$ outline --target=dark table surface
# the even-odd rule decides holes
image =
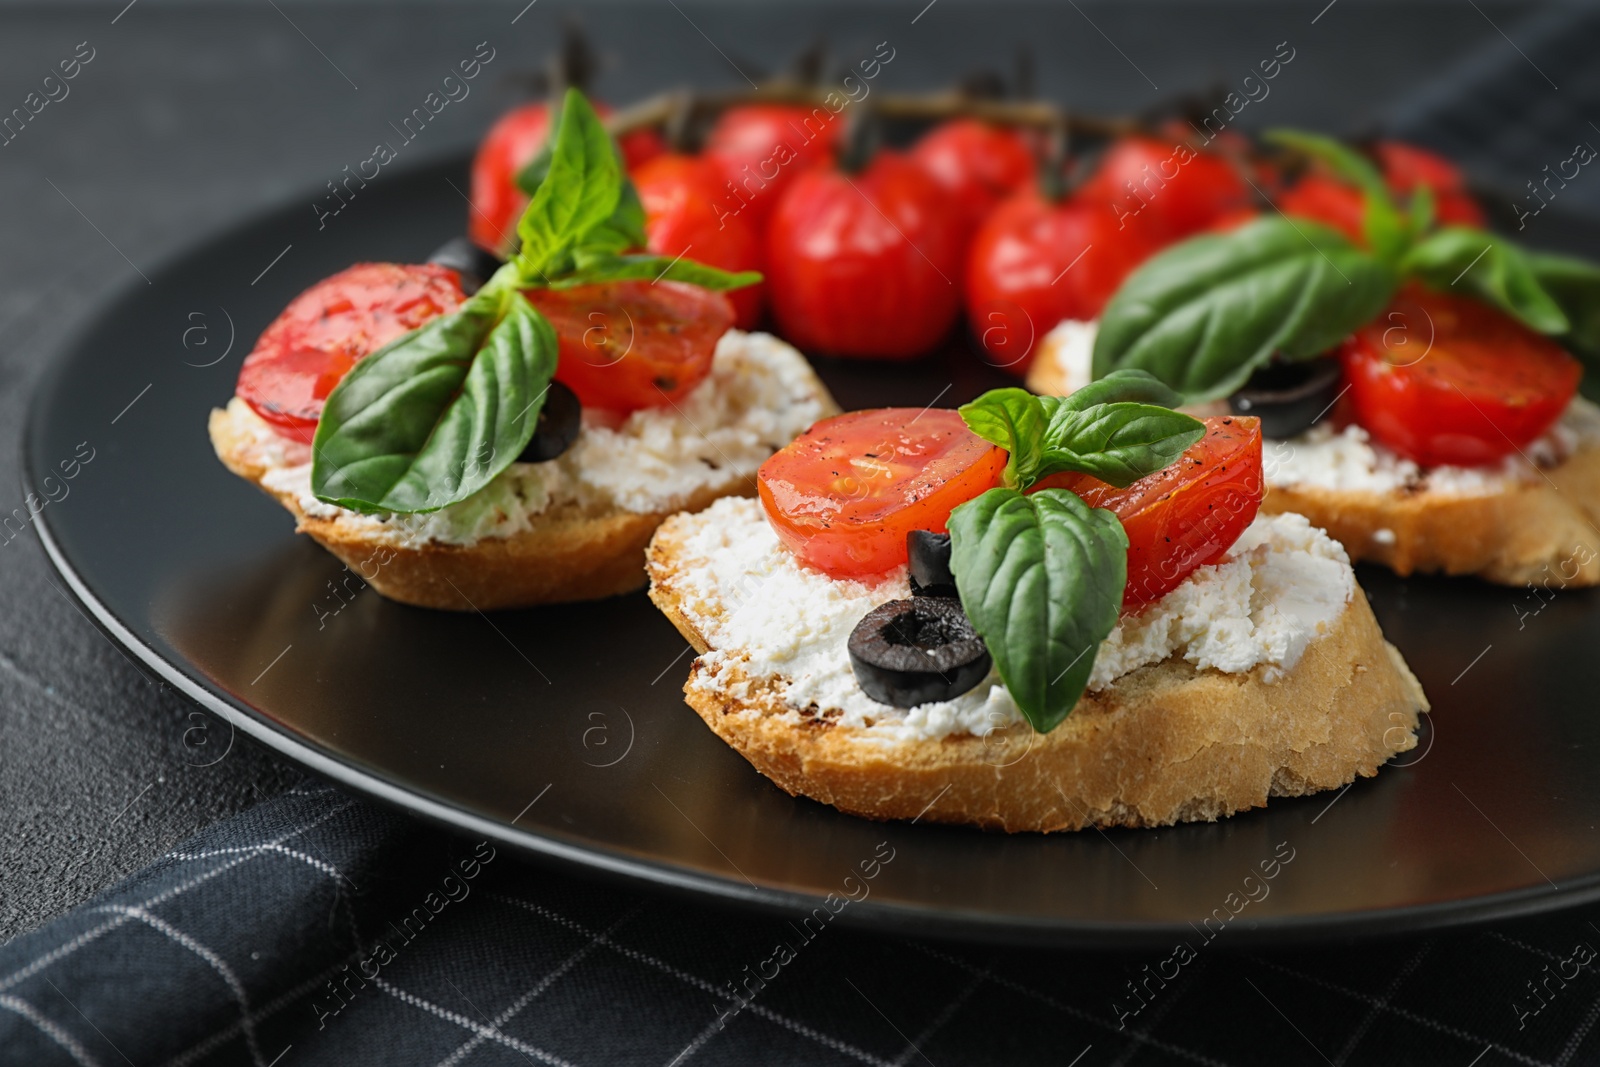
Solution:
[[[493,5],[272,4],[99,1],[0,7],[0,111],[17,104],[84,41],[95,56],[60,99],[0,151],[0,488],[0,512],[20,503],[19,440],[33,382],[63,337],[102,301],[205,232],[271,204],[311,192],[355,161],[465,53],[484,40],[506,58],[416,146],[417,156],[464,154],[499,112],[528,91],[512,74],[531,72],[554,43],[562,20],[576,12],[605,60],[596,91],[623,102],[673,84],[741,85],[740,70],[774,69],[804,42],[825,33],[839,52],[888,40],[898,50],[883,89],[927,89],[980,65],[1007,66],[1022,41],[1036,50],[1040,90],[1090,112],[1138,111],[1170,95],[1236,82],[1286,40],[1297,58],[1242,125],[1295,124],[1353,133],[1386,123],[1421,126],[1451,104],[1436,88],[1487,66],[1519,61],[1513,51],[1550,35],[1553,15],[1541,7],[1487,3],[1311,3],[983,5],[956,0],[823,4],[607,3],[584,7],[540,0],[513,23],[523,0]],[[82,615],[30,534],[0,549],[0,805],[11,825],[0,843],[0,940],[35,927],[148,862],[188,834],[299,780],[298,771],[241,737],[211,766],[227,730],[142,673]],[[1538,171],[1537,141],[1492,159],[1501,179]],[[1520,75],[1537,88],[1546,74],[1528,60]],[[204,448],[203,426],[181,429]]]

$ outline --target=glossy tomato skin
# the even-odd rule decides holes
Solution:
[[[722,113],[708,134],[703,154],[721,169],[723,181],[720,203],[723,208],[749,217],[758,230],[763,227],[787,188],[800,173],[831,158],[844,125],[839,115],[825,107],[775,104],[754,104],[730,108]]]
[[[599,408],[622,414],[645,408],[677,403],[709,375],[717,341],[732,326],[734,315],[732,305],[723,294],[674,282],[627,281],[561,289],[532,289],[523,294],[553,325],[560,345],[556,378],[574,391],[585,408]]]
[[[1441,223],[1465,225],[1483,228],[1486,224],[1485,215],[1468,189],[1465,177],[1458,167],[1440,155],[1412,145],[1396,141],[1380,141],[1372,146],[1372,153],[1377,160],[1389,187],[1399,194],[1409,195],[1420,185],[1426,184],[1434,191],[1436,202],[1436,216]]]
[[[1090,505],[1115,512],[1130,540],[1123,610],[1135,610],[1170,593],[1200,566],[1218,562],[1255,518],[1265,491],[1262,464],[1262,438],[1257,417],[1219,416],[1205,419],[1207,433],[1172,465],[1121,490],[1083,473],[1055,475],[1041,481],[1035,488],[1056,487],[1071,489]]]
[[[1408,285],[1384,313],[1349,339],[1338,352],[1348,386],[1347,412],[1381,443],[1422,466],[1451,465],[1470,466],[1494,463],[1527,446],[1551,427],[1572,400],[1582,373],[1580,364],[1551,340],[1528,329],[1499,310],[1472,299],[1432,291]]]
[[[354,265],[316,284],[297,296],[260,336],[241,368],[236,393],[279,433],[294,440],[311,442],[327,395],[357,361],[435,317],[455,309],[465,298],[457,271],[439,266],[368,263]]]
[[[940,124],[922,137],[911,150],[911,157],[950,193],[963,216],[970,235],[999,203],[1031,180],[1036,166],[1035,155],[1024,135],[1016,130],[971,119],[956,119]]]
[[[1487,224],[1483,211],[1467,189],[1460,171],[1442,157],[1400,142],[1384,141],[1373,146],[1372,152],[1389,188],[1403,201],[1413,195],[1419,185],[1429,185],[1435,196],[1435,217],[1439,223],[1482,227]],[[1363,195],[1355,187],[1327,175],[1314,172],[1303,177],[1279,198],[1279,206],[1286,214],[1318,220],[1337,229],[1355,241],[1362,242]]]
[[[1111,145],[1094,176],[1079,194],[1087,198],[1102,198],[1109,202],[1123,228],[1140,227],[1162,243],[1180,240],[1207,229],[1225,215],[1249,205],[1252,191],[1232,162],[1218,155],[1194,149],[1186,143],[1143,137],[1126,137]]]
[[[515,181],[517,174],[543,147],[550,126],[550,109],[545,102],[536,102],[520,106],[500,116],[479,145],[471,170],[469,237],[480,246],[503,255],[515,244],[515,227],[528,200]],[[619,144],[627,168],[638,167],[665,149],[659,135],[650,129],[624,135]],[[610,108],[598,103],[594,106],[602,119],[609,114]]]
[[[944,189],[903,154],[883,150],[861,173],[849,176],[828,165],[798,174],[783,196],[768,226],[766,255],[771,307],[783,335],[803,351],[862,358],[910,358],[925,352],[946,336],[958,312],[961,221]]]
[[[908,562],[906,535],[915,529],[946,533],[950,510],[1000,484],[1008,453],[974,435],[954,410],[905,408],[858,411],[823,420],[764,462],[758,474],[758,491],[767,517],[781,541],[800,559],[835,578],[867,578]]]
[[[1038,340],[1064,319],[1094,320],[1128,274],[1160,247],[1143,229],[1118,229],[1117,219],[1104,204],[1076,197],[1054,204],[1030,187],[1000,205],[978,231],[968,253],[965,271],[965,294],[968,322],[991,362],[1019,376],[1025,373]]]
[[[694,260],[729,271],[762,270],[762,237],[749,214],[727,212],[718,205],[723,194],[721,169],[705,158],[668,152],[654,158],[633,172],[632,176],[645,209],[649,252],[670,257],[687,255]],[[749,331],[761,322],[764,286],[759,284],[728,292],[736,313],[736,326]]]

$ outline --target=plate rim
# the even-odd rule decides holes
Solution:
[[[37,513],[33,522],[47,558],[104,637],[189,700],[278,754],[363,796],[445,828],[479,834],[534,860],[703,901],[708,899],[774,914],[807,911],[823,903],[823,896],[767,885],[750,884],[663,861],[630,855],[596,844],[580,844],[497,820],[392,781],[297,734],[287,726],[205,685],[203,672],[180,656],[174,663],[145,641],[95,594],[56,539],[48,510]],[[1394,908],[1338,911],[1292,917],[1245,920],[1228,945],[1309,944],[1345,939],[1390,937],[1524,917],[1600,901],[1600,869],[1563,887],[1534,885],[1481,896]],[[845,925],[862,930],[983,943],[1126,950],[1167,946],[1195,932],[1187,923],[1002,918],[992,914],[922,905],[890,904],[868,899],[838,914]],[[146,290],[129,280],[111,289],[49,352],[31,390],[22,432],[21,479],[25,491],[37,494],[36,443],[47,393],[53,396],[70,357],[99,325]],[[287,195],[204,232],[158,259],[150,269],[156,275],[289,208],[298,199]],[[400,169],[397,179],[464,165],[466,154],[438,153]]]

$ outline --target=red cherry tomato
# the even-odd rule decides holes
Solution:
[[[952,195],[964,217],[969,233],[975,230],[1000,202],[1029,181],[1035,169],[1035,155],[1024,135],[1015,129],[997,126],[972,119],[955,119],[937,126],[920,139],[911,151],[911,157]]]
[[[283,436],[310,443],[327,395],[358,360],[439,315],[452,311],[465,299],[457,272],[436,265],[357,264],[312,286],[295,298],[261,335],[241,367],[236,393]]]
[[[1155,601],[1173,590],[1198,567],[1219,561],[1255,517],[1264,493],[1261,433],[1257,417],[1218,416],[1205,419],[1207,433],[1172,465],[1121,490],[1085,474],[1056,474],[1041,481],[1034,488],[1059,487],[1072,490],[1091,506],[1114,511],[1130,539],[1124,610]]]
[[[678,402],[709,374],[717,342],[733,323],[734,311],[725,295],[694,286],[670,282],[627,281],[561,289],[532,289],[524,295],[551,323],[559,338],[559,361],[555,378],[571,388],[585,407],[603,408],[621,413]]]
[[[1408,196],[1420,185],[1426,184],[1434,191],[1436,202],[1436,216],[1441,223],[1482,227],[1486,225],[1486,216],[1468,190],[1464,175],[1456,166],[1443,157],[1415,146],[1395,141],[1379,141],[1372,149],[1389,187],[1397,193]]]
[[[1522,448],[1547,431],[1570,403],[1582,373],[1580,364],[1553,341],[1526,328],[1502,312],[1479,301],[1408,286],[1383,314],[1348,340],[1339,352],[1347,383],[1349,413],[1379,441],[1422,466],[1491,464]]]
[[[950,510],[1000,484],[1008,453],[973,434],[955,410],[898,408],[851,412],[821,421],[761,465],[757,487],[768,519],[781,541],[802,560],[836,578],[858,578],[879,574],[908,561],[906,535],[915,529],[945,532]]]
[[[1251,190],[1232,163],[1219,155],[1197,150],[1186,143],[1128,136],[1113,144],[1092,179],[1079,194],[1086,199],[1108,199],[1124,230],[1134,225],[1148,228],[1152,236],[1164,241],[1176,241],[1207,229],[1226,214],[1249,205]]]
[[[663,154],[642,165],[632,176],[646,213],[650,252],[671,257],[685,256],[732,272],[762,269],[762,238],[750,215],[729,213],[718,208],[718,200],[723,194],[721,169],[703,158],[677,154]],[[761,320],[763,285],[758,285],[728,292],[736,313],[736,326],[752,330]]]
[[[992,362],[1017,375],[1025,373],[1037,341],[1064,319],[1094,320],[1128,274],[1159,247],[1142,228],[1119,229],[1117,218],[1101,204],[1074,197],[1054,204],[1029,188],[1002,204],[977,232],[966,260],[965,291],[968,322]]]
[[[1440,223],[1483,227],[1487,222],[1482,210],[1466,188],[1464,178],[1458,169],[1440,156],[1400,142],[1377,142],[1372,152],[1389,188],[1403,200],[1410,197],[1420,185],[1428,185],[1434,193],[1436,218]],[[1315,219],[1334,227],[1356,241],[1362,241],[1363,196],[1358,189],[1336,178],[1314,172],[1303,178],[1280,197],[1279,206],[1286,214]]]
[[[1279,198],[1278,206],[1287,215],[1307,218],[1324,223],[1358,243],[1364,243],[1362,223],[1364,213],[1362,192],[1353,186],[1321,174],[1308,174],[1296,183]]]
[[[784,336],[803,350],[855,357],[909,358],[927,351],[946,335],[959,310],[960,219],[944,189],[903,154],[883,150],[860,174],[848,175],[832,167],[816,167],[797,176],[780,201],[768,228],[766,256],[771,307]]]
[[[837,114],[822,106],[812,107],[776,104],[755,104],[731,108],[723,112],[708,134],[703,153],[723,170],[721,208],[751,216],[758,227],[770,216],[782,194],[799,173],[831,157],[843,126]]]
[[[515,180],[518,173],[543,148],[549,128],[549,106],[540,101],[518,107],[501,116],[490,129],[478,149],[472,165],[469,229],[469,237],[481,247],[503,254],[515,245],[515,226],[528,202]],[[639,130],[621,137],[620,146],[626,167],[639,166],[665,149],[659,135],[652,130]],[[596,112],[603,118],[611,111],[606,105],[595,103]]]

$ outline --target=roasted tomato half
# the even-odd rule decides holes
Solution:
[[[435,317],[454,310],[465,298],[457,272],[438,265],[357,264],[312,286],[293,300],[262,334],[241,367],[236,393],[285,437],[311,442],[327,395],[358,360]]]
[[[1261,434],[1257,417],[1220,416],[1205,419],[1207,433],[1171,466],[1121,489],[1084,474],[1054,474],[1034,486],[1069,488],[1092,506],[1113,511],[1121,521],[1129,539],[1128,566],[1123,609],[1135,609],[1171,592],[1199,567],[1219,561],[1255,517],[1264,494]]]
[[[799,558],[835,578],[864,578],[907,563],[907,534],[914,530],[945,531],[951,509],[1000,484],[1008,453],[973,434],[955,410],[895,408],[852,412],[818,422],[810,430],[767,460],[758,471],[758,490],[768,518],[779,537]]]
[[[1525,447],[1549,429],[1571,402],[1582,374],[1581,365],[1555,342],[1532,331],[1499,310],[1473,299],[1436,292],[1408,285],[1384,313],[1350,338],[1340,350],[1350,415],[1384,445],[1421,465],[1477,465],[1493,463]]]
[[[725,295],[691,285],[668,282],[627,281],[560,289],[526,290],[525,297],[549,320],[558,335],[560,351],[556,378],[575,392],[583,405],[622,413],[677,402],[708,376],[718,340],[734,323],[734,309]]]

